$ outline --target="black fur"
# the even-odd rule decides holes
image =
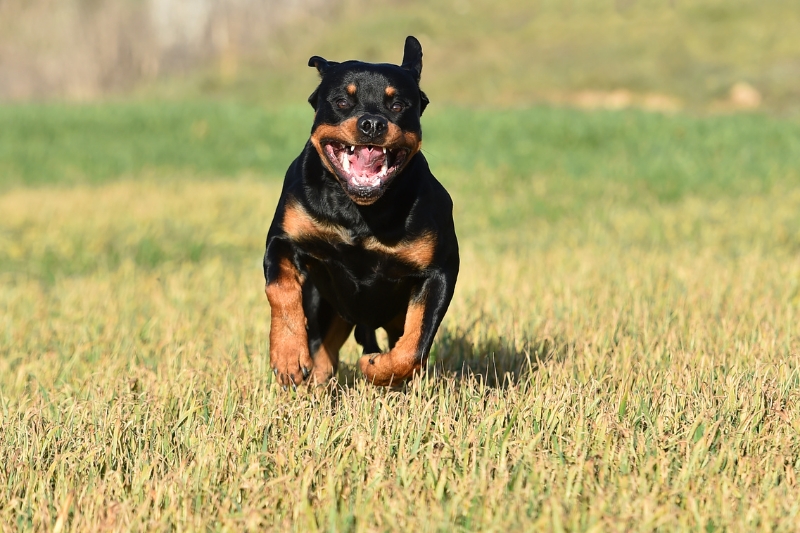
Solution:
[[[356,330],[356,340],[363,346],[367,359],[359,362],[366,374],[378,348],[374,331],[403,316],[412,303],[425,309],[419,332],[409,332],[407,323],[402,335],[420,336],[414,356],[423,367],[438,328],[452,298],[459,267],[458,247],[452,216],[452,200],[444,188],[433,176],[422,153],[417,151],[397,174],[381,187],[363,194],[343,183],[310,140],[286,172],[282,193],[267,237],[264,270],[268,291],[281,275],[280,260],[288,257],[301,280],[308,349],[314,356],[337,315]],[[320,84],[308,99],[315,111],[311,139],[321,126],[334,128],[346,121],[371,116],[421,140],[420,117],[429,101],[419,87],[423,52],[416,38],[407,38],[402,66],[348,61],[336,64],[314,55],[308,62],[321,73]],[[349,239],[345,242],[320,235],[300,238],[287,231],[287,209],[297,205],[318,225],[345,229]],[[270,346],[271,363],[282,384],[299,384],[310,370],[283,354],[275,354]],[[390,251],[428,235],[435,242],[429,263],[422,265]],[[382,137],[366,126],[353,134],[366,145],[380,147]],[[364,243],[378,241],[387,250],[367,247]],[[279,326],[273,301],[273,328]],[[397,334],[390,333],[391,349],[397,341]],[[398,375],[391,385],[410,377]],[[358,89],[354,95],[347,91],[354,86]],[[392,109],[393,105],[403,106],[399,112]],[[395,91],[389,97],[387,86]]]

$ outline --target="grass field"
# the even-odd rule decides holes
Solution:
[[[454,198],[463,265],[455,298],[438,336],[429,373],[399,393],[372,389],[354,372],[358,346],[348,340],[336,395],[318,391],[284,392],[273,384],[267,361],[269,315],[259,261],[285,166],[304,144],[311,108],[272,111],[240,104],[204,102],[191,104],[108,104],[79,107],[30,105],[0,109],[0,530],[102,530],[493,531],[797,531],[800,523],[800,123],[755,115],[705,117],[539,108],[509,111],[434,107],[425,117],[425,155]]]

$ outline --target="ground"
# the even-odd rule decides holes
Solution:
[[[206,104],[109,104],[81,107],[31,105],[2,108],[0,229],[0,485],[0,527],[9,530],[180,530],[505,531],[796,530],[800,522],[800,260],[799,125],[760,115],[698,117],[623,111],[433,109],[426,116],[424,150],[433,170],[453,194],[463,265],[455,297],[438,336],[427,375],[397,392],[369,387],[354,371],[358,345],[348,340],[337,391],[281,391],[268,369],[269,314],[259,262],[285,167],[302,145],[311,108],[267,109],[213,102]]]

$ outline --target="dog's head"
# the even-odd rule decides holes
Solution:
[[[365,63],[360,61],[332,62],[317,56],[310,58],[309,65],[317,69],[321,77],[321,83],[308,99],[315,111],[311,140],[326,168],[334,175],[350,198],[359,205],[368,205],[376,201],[421,147],[420,117],[429,101],[419,87],[422,65],[422,48],[417,39],[410,35],[406,40],[402,65]]]

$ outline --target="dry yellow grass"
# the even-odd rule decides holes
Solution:
[[[505,234],[489,227],[462,236],[463,267],[456,295],[434,348],[435,367],[401,393],[367,387],[351,370],[358,353],[352,340],[345,346],[339,393],[285,392],[273,384],[267,365],[268,312],[260,266],[263,241],[279,188],[254,181],[198,182],[176,179],[167,184],[128,181],[94,188],[19,190],[0,195],[0,260],[4,266],[0,288],[0,529],[72,531],[177,530],[506,531],[510,530],[629,531],[673,530],[796,531],[800,526],[800,255],[800,193],[782,189],[760,196],[683,201],[667,205],[597,207],[581,218],[547,222],[521,213],[520,227]],[[469,214],[456,197],[457,221]]]

